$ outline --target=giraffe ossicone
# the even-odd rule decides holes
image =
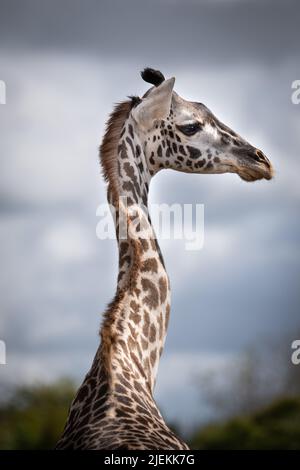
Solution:
[[[149,187],[152,177],[162,169],[172,169],[184,172],[210,174],[231,172],[237,173],[245,182],[272,178],[273,172],[271,164],[265,155],[217,119],[206,106],[200,103],[186,101],[174,91],[174,78],[166,80],[161,72],[147,68],[142,73],[142,78],[153,85],[142,98],[133,97],[128,101],[118,104],[110,116],[100,150],[100,159],[107,186],[108,201],[114,207],[116,231],[119,250],[119,271],[115,297],[106,310],[100,333],[101,340],[92,365],[72,403],[65,428],[56,449],[102,449],[113,450],[122,449],[173,450],[188,449],[187,445],[168,428],[153,398],[153,393],[159,361],[164,345],[170,314],[170,283],[147,209],[141,212],[141,227],[135,226],[131,209],[147,208]],[[126,237],[118,237],[121,219],[127,220]],[[126,198],[126,204],[121,203],[122,198]]]

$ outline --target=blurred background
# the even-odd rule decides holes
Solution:
[[[193,448],[214,449],[263,448],[300,448],[300,367],[291,363],[291,342],[300,337],[299,293],[300,263],[299,186],[300,105],[291,104],[292,82],[300,78],[299,20],[300,4],[295,0],[126,0],[50,0],[0,0],[0,79],[7,83],[6,105],[0,105],[0,260],[0,339],[7,344],[7,365],[0,365],[0,448],[52,448],[61,432],[74,391],[90,367],[98,342],[98,332],[102,313],[115,292],[117,269],[117,248],[114,240],[101,241],[96,238],[97,206],[107,199],[98,161],[98,150],[107,117],[115,103],[132,94],[142,95],[148,88],[138,74],[146,66],[161,69],[166,77],[176,76],[175,90],[186,99],[203,102],[224,122],[264,152],[276,167],[276,177],[270,182],[245,183],[235,175],[186,175],[164,170],[153,180],[149,202],[205,204],[205,242],[202,251],[186,252],[184,241],[162,240],[161,245],[172,286],[171,320],[165,349],[160,366],[155,397],[168,423],[185,437]]]

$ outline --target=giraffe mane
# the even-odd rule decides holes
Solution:
[[[114,196],[117,197],[118,193],[118,165],[117,161],[118,147],[121,132],[124,124],[132,108],[139,104],[140,98],[133,96],[129,98],[131,100],[121,102],[116,104],[107,122],[104,136],[99,151],[100,162],[103,176]]]
[[[119,138],[124,124],[129,115],[132,105],[130,101],[125,101],[115,105],[114,109],[110,115],[106,125],[106,129],[100,148],[100,161],[102,169],[102,173],[106,182],[108,182],[110,186],[114,187],[117,182],[117,158]]]

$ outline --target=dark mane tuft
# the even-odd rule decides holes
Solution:
[[[143,80],[155,86],[159,86],[165,79],[164,75],[158,70],[155,70],[151,68],[145,68],[141,73],[141,78],[142,76]]]
[[[129,96],[127,97],[131,100],[132,106],[133,108],[137,106],[137,105],[141,103],[141,101],[142,101],[140,97],[136,96]]]

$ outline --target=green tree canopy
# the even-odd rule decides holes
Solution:
[[[61,380],[51,385],[40,385],[18,388],[12,395],[8,401],[3,402],[0,406],[0,449],[49,449],[53,448],[63,429],[71,401],[75,393],[75,389],[73,383],[68,380]]]

